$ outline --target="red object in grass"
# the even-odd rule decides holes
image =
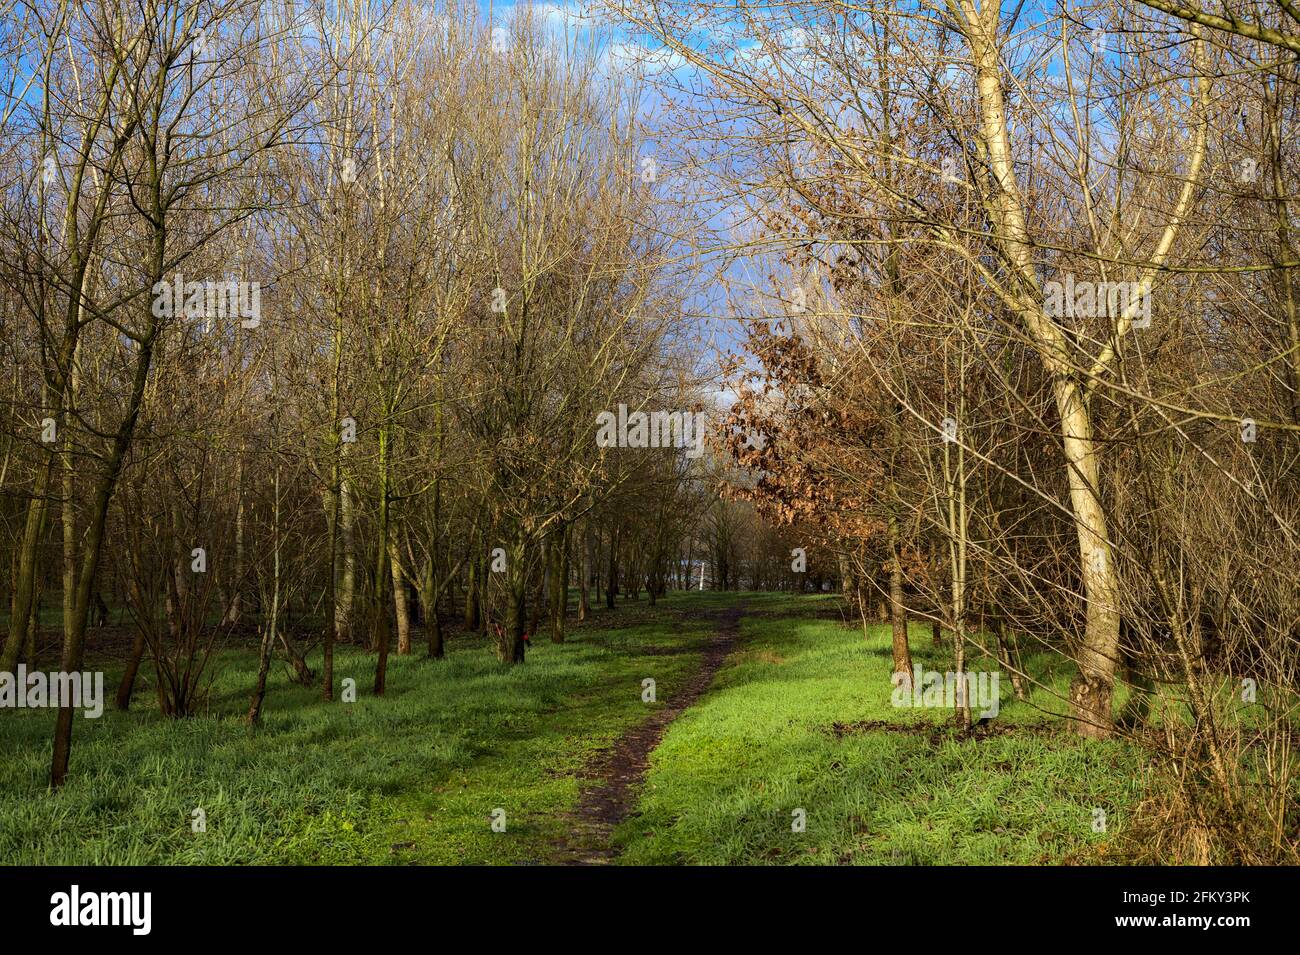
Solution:
[[[504,631],[503,627],[495,622],[492,625],[496,634],[499,639],[504,637]],[[527,646],[531,646],[530,636],[527,632],[522,635],[523,643]]]

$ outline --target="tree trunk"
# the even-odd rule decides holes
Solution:
[[[1106,518],[1097,491],[1100,479],[1099,452],[1093,441],[1090,421],[1080,391],[1073,382],[1058,380],[1056,392],[1064,433],[1064,447],[1069,473],[1070,493],[1080,551],[1085,597],[1086,625],[1084,641],[1078,656],[1079,675],[1071,685],[1072,721],[1077,734],[1090,738],[1107,738],[1111,733],[1113,684],[1119,650],[1119,600],[1117,576],[1110,553]]]
[[[332,493],[328,521],[330,556],[330,572],[328,584],[329,616],[323,637],[322,692],[322,701],[329,702],[333,701],[334,671],[334,651],[339,631],[338,596],[337,585],[339,498],[338,493]],[[334,473],[334,485],[338,486],[339,472],[336,458]]]
[[[261,709],[265,698],[267,681],[274,642],[278,635],[279,621],[281,574],[280,559],[280,475],[278,464],[274,476],[273,530],[274,537],[273,550],[273,580],[271,604],[269,619],[263,622],[263,629],[259,652],[259,668],[254,693],[251,700],[247,718],[250,725],[255,725],[259,722]]]
[[[481,556],[476,552],[469,561],[468,580],[463,621],[465,630],[473,631],[479,628],[481,611],[478,588],[480,572]]]
[[[963,623],[959,620],[954,630],[954,653],[956,678],[955,711],[955,719],[959,728],[969,729],[971,725],[971,713],[969,696],[965,676],[965,651],[964,628]]]
[[[36,569],[39,558],[39,543],[44,524],[50,465],[40,470],[34,496],[28,505],[26,522],[19,552],[17,578],[11,602],[10,630],[0,660],[0,672],[15,673],[20,654],[27,644],[34,602]]]
[[[386,424],[378,429],[378,487],[379,498],[376,533],[376,563],[374,575],[375,588],[372,623],[372,641],[377,651],[377,659],[374,682],[374,694],[382,697],[386,687],[386,673],[389,651],[390,635],[387,588],[389,576],[388,562],[390,530],[389,523],[388,430]]]
[[[263,631],[259,649],[259,667],[254,691],[247,716],[247,721],[252,725],[257,725],[266,694],[266,687],[275,636],[275,629],[278,625],[278,611],[277,600],[273,598],[269,621],[263,624]]]
[[[500,662],[513,664],[525,662],[525,644],[523,638],[525,631],[525,599],[528,587],[529,574],[525,565],[526,543],[518,540],[512,548],[507,573],[507,600],[505,624],[497,641],[497,654]]]
[[[340,470],[338,513],[338,529],[340,549],[336,571],[336,592],[335,611],[336,631],[339,639],[351,643],[355,638],[356,544],[354,522],[354,510],[350,483]],[[340,455],[346,453],[340,448]]]
[[[146,645],[143,629],[137,629],[133,644],[132,650],[117,691],[115,703],[117,709],[124,711],[128,710],[139,668]]]
[[[439,613],[441,589],[437,582],[437,568],[435,562],[431,556],[423,563],[420,579],[420,600],[423,607],[429,659],[442,659],[445,654],[444,640]]]
[[[128,448],[132,441],[152,363],[153,338],[149,337],[138,343],[134,377],[124,416],[117,430],[105,469],[97,484],[88,513],[89,521],[85,532],[83,556],[78,582],[72,627],[65,632],[61,670],[67,674],[83,669],[84,641],[90,601],[100,560],[108,512]],[[70,754],[74,710],[71,705],[60,707],[56,721],[51,768],[51,786],[58,789],[66,778]]]
[[[590,526],[590,521],[584,521],[582,532],[582,553],[581,557],[578,617],[580,623],[585,622],[590,614],[590,585],[592,570],[591,550],[592,546]]]
[[[890,563],[890,578],[889,582],[892,636],[893,672],[907,674],[907,686],[911,686],[912,663],[908,638],[908,622],[906,608],[903,597],[903,585],[899,547],[897,522],[891,511],[889,519]]]
[[[223,622],[226,626],[235,626],[240,622],[242,615],[242,591],[244,583],[245,551],[245,505],[243,491],[243,457],[242,453],[237,457],[236,478],[236,495],[237,499],[235,521],[235,561],[230,596],[226,606]]]
[[[606,589],[606,607],[611,610],[615,608],[615,594],[617,590],[618,569],[617,560],[617,533],[616,529],[611,529],[608,557],[608,569]]]
[[[1099,452],[1094,443],[1092,422],[1083,390],[1074,377],[1074,365],[1064,331],[1033,301],[1025,300],[1019,310],[1051,380],[1058,413],[1085,598],[1086,629],[1077,660],[1080,672],[1071,688],[1072,722],[1079,735],[1095,738],[1108,737],[1112,727],[1111,704],[1119,641],[1118,580],[1111,556],[1107,524],[1099,495]],[[1002,248],[1026,287],[1037,295],[1038,282],[1022,197],[1015,177],[1001,73],[999,29],[1000,3],[990,3],[978,9],[973,0],[961,0],[960,8],[975,70],[983,142],[993,193],[990,209]],[[1200,130],[1187,183],[1192,186],[1204,152],[1204,130]],[[1167,230],[1157,257],[1163,260],[1173,236]]]
[[[24,658],[28,666],[34,669],[37,663],[37,635],[39,631],[42,599],[43,594],[42,589],[38,588],[32,607],[30,618],[26,632],[27,634],[24,646]]]
[[[74,502],[74,469],[72,441],[72,431],[69,427],[62,436],[62,450],[60,464],[62,472],[62,501],[60,507],[62,523],[63,566],[62,571],[62,607],[64,639],[68,639],[75,609],[76,569],[76,526]],[[79,340],[74,352],[73,364],[69,376],[69,406],[75,409],[78,401],[80,377],[78,369],[78,363],[81,350]],[[28,631],[34,647],[35,634],[39,627],[39,617]]]
[[[1014,694],[1017,700],[1025,700],[1025,694],[1018,653],[1007,638],[1007,629],[1004,621],[999,615],[995,622],[995,630],[999,660],[1002,667],[1008,671],[1012,683]]]
[[[526,606],[528,611],[525,632],[531,639],[537,637],[547,589],[547,570],[550,560],[550,551],[553,547],[553,540],[551,546],[543,544],[542,563],[535,573],[529,575],[529,586]]]
[[[569,533],[567,525],[559,535],[552,552],[552,563],[550,575],[550,588],[549,603],[552,643],[563,643],[565,638],[564,626],[567,600],[569,566],[568,559],[568,543]]]
[[[392,577],[398,642],[397,654],[403,656],[411,654],[410,607],[405,577],[394,535],[389,535],[389,563]]]

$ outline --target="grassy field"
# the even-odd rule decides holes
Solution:
[[[892,656],[888,626],[846,629],[838,620],[811,618],[813,607],[834,613],[834,598],[751,598],[741,628],[743,649],[720,674],[712,693],[673,724],[654,756],[640,814],[618,833],[625,863],[1001,864],[1006,863],[1101,862],[1140,790],[1137,757],[1121,743],[1083,744],[1053,719],[1073,671],[1055,655],[1026,657],[1025,666],[1045,686],[1018,703],[1005,673],[1000,683],[1001,709],[991,732],[970,739],[950,728],[948,709],[899,709],[891,703]],[[929,628],[911,633],[914,662],[939,672],[950,668],[948,648],[933,648]],[[1093,831],[1095,809],[1105,810],[1106,832]],[[998,669],[995,662],[975,658],[969,669]],[[803,809],[804,832],[792,832],[798,810]]]
[[[125,715],[108,708],[101,719],[76,718],[71,780],[56,794],[46,792],[52,710],[0,711],[0,758],[6,781],[0,792],[0,864],[264,864],[508,863],[544,861],[567,828],[564,813],[577,799],[576,773],[591,753],[645,714],[640,680],[653,677],[660,702],[699,664],[698,649],[712,625],[667,608],[650,615],[644,600],[607,614],[591,627],[575,628],[564,646],[538,641],[523,668],[500,667],[488,647],[473,637],[453,636],[446,661],[432,662],[418,656],[390,658],[387,695],[370,696],[374,656],[341,647],[336,659],[337,680],[357,679],[357,703],[319,703],[319,691],[290,683],[284,663],[274,667],[262,725],[252,733],[243,721],[257,666],[252,650],[228,651],[217,661],[210,715],[179,721],[161,719],[149,691],[138,687],[133,710]],[[206,813],[206,832],[192,832],[192,813],[197,807]],[[506,833],[492,832],[491,814],[505,809]],[[105,682],[114,687],[118,675],[110,668]]]
[[[252,650],[229,650],[219,658],[209,714],[180,722],[160,719],[147,689],[138,690],[133,712],[76,721],[71,781],[57,794],[46,790],[52,711],[1,712],[0,862],[37,864],[546,863],[569,830],[581,769],[594,753],[666,701],[698,666],[717,610],[744,600],[739,642],[708,693],[673,724],[654,755],[638,813],[616,832],[622,863],[971,863],[1102,862],[1140,788],[1137,760],[1122,744],[1081,745],[1043,712],[1061,707],[1046,690],[1018,703],[1004,678],[996,731],[968,740],[941,725],[949,711],[897,709],[890,704],[888,628],[844,627],[831,597],[676,594],[655,609],[633,601],[572,632],[564,646],[538,642],[524,667],[501,668],[486,645],[472,637],[453,636],[446,661],[393,657],[386,697],[371,697],[372,657],[346,647],[339,654],[336,675],[357,680],[358,702],[321,704],[316,690],[297,687],[277,662],[262,726],[252,733],[242,721],[256,667]],[[1047,655],[1026,661],[1040,680],[1062,692],[1071,673]],[[949,667],[927,632],[912,636],[916,662],[940,671]],[[656,679],[657,703],[642,702],[641,680]],[[494,809],[505,811],[506,832],[493,832],[490,822]],[[1107,833],[1093,831],[1095,809],[1106,810]],[[206,813],[206,832],[192,832],[193,810]],[[795,810],[804,810],[806,831],[792,832]]]

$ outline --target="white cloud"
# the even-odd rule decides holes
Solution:
[[[584,3],[526,2],[493,7],[494,19],[509,25],[526,12],[532,13],[549,32],[560,33],[588,30],[597,25],[599,21],[594,11]]]
[[[595,13],[587,6],[583,4],[567,4],[543,3],[536,5],[543,19],[549,26],[577,29],[590,29],[597,21]]]

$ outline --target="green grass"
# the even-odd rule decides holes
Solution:
[[[1014,730],[965,740],[948,727],[952,711],[893,707],[889,679],[892,666],[888,626],[873,627],[865,642],[861,627],[846,628],[837,620],[809,619],[809,606],[836,607],[833,598],[755,599],[741,625],[743,648],[719,674],[712,692],[673,724],[653,758],[640,813],[617,832],[625,864],[705,863],[972,864],[1102,862],[1140,792],[1139,755],[1121,743],[1083,743],[1041,711],[1059,712],[1072,668],[1053,655],[1028,657],[1025,666],[1046,685],[1024,702],[1016,702],[1004,673],[997,724]],[[948,650],[932,648],[928,628],[911,632],[914,661],[932,670],[949,670]],[[910,732],[854,728],[837,735],[834,725],[884,720]],[[1105,810],[1107,833],[1093,832],[1093,809]],[[791,831],[796,809],[805,810],[806,831]],[[971,670],[998,668],[989,660],[969,662]]]
[[[641,699],[641,679],[654,677],[660,706],[700,663],[699,647],[711,631],[708,620],[682,619],[680,596],[650,616],[645,599],[599,615],[593,624],[572,629],[565,645],[537,641],[524,667],[502,667],[485,644],[471,637],[454,637],[444,662],[392,656],[385,698],[372,697],[373,656],[342,647],[336,657],[337,684],[352,676],[358,687],[357,703],[319,703],[319,690],[295,686],[282,663],[274,667],[262,724],[252,733],[243,721],[257,665],[252,650],[226,651],[217,661],[209,715],[179,721],[160,718],[150,689],[138,685],[133,710],[125,715],[107,707],[101,719],[76,718],[70,780],[58,793],[46,788],[53,712],[11,709],[0,714],[0,758],[6,782],[0,789],[0,864],[263,864],[510,863],[547,860],[578,793],[574,775],[595,748],[607,744],[648,711]],[[206,832],[192,833],[191,814],[198,807],[206,813]],[[491,813],[505,809],[506,832],[492,832]],[[106,693],[116,685],[116,670],[107,667]]]
[[[568,834],[582,766],[647,713],[640,681],[653,676],[661,707],[697,668],[713,625],[708,613],[745,601],[740,641],[707,694],[671,725],[653,761],[638,813],[615,833],[624,863],[974,863],[1103,862],[1140,792],[1139,755],[1123,743],[1080,743],[1047,713],[1059,713],[1072,667],[1055,653],[1031,656],[1024,663],[1046,687],[1018,703],[1004,674],[998,724],[1013,730],[966,740],[948,728],[949,711],[891,706],[889,629],[842,625],[834,596],[676,594],[652,611],[643,598],[572,629],[567,644],[536,643],[524,667],[503,667],[477,637],[454,636],[445,662],[393,656],[386,697],[372,697],[373,656],[341,647],[336,680],[356,679],[358,702],[321,704],[318,691],[290,683],[286,664],[275,664],[262,725],[252,732],[243,721],[257,661],[251,648],[229,649],[218,658],[209,713],[185,721],[162,719],[147,685],[139,686],[132,712],[76,719],[71,778],[58,793],[46,790],[52,711],[0,712],[0,863],[55,864],[506,864],[550,861]],[[915,661],[930,670],[948,670],[948,653],[917,627],[912,639]],[[1093,810],[1106,811],[1108,833],[1093,832]],[[191,831],[191,812],[206,812],[206,832]],[[504,809],[506,832],[492,832],[491,815]],[[791,831],[796,808],[806,813],[806,832]],[[106,664],[108,693],[116,685],[116,669]],[[972,670],[999,668],[977,658]]]

